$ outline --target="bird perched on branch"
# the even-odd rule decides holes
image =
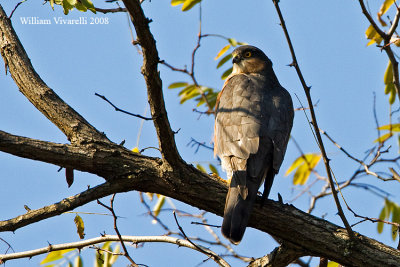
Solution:
[[[234,244],[239,244],[244,234],[259,187],[265,180],[262,201],[268,197],[274,177],[278,172],[283,160],[293,123],[294,111],[291,96],[280,84],[273,70],[271,61],[261,50],[253,46],[247,45],[239,47],[232,52],[233,72],[226,80],[217,100],[216,108],[214,153],[221,159],[222,167],[227,173],[230,183],[225,205],[224,216],[221,233]]]

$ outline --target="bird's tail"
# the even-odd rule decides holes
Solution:
[[[253,205],[256,199],[259,183],[251,181],[251,179],[246,179],[246,171],[235,171],[233,174],[226,200],[223,221],[221,229],[222,234],[234,244],[236,245],[240,243],[246,229]]]

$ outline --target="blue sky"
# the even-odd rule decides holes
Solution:
[[[73,11],[66,17],[60,7],[51,8],[36,1],[28,1],[19,6],[12,18],[13,25],[37,72],[50,87],[100,131],[104,131],[111,140],[117,143],[126,140],[125,146],[130,149],[136,146],[141,120],[114,111],[107,103],[94,96],[95,92],[104,95],[121,108],[144,115],[147,104],[146,88],[140,70],[142,57],[131,43],[131,35],[126,14],[96,14]],[[389,123],[389,104],[384,93],[383,76],[387,63],[387,56],[374,46],[367,47],[364,31],[369,26],[356,1],[286,1],[280,3],[306,82],[312,86],[313,101],[319,100],[316,110],[320,126],[352,154],[361,158],[377,137],[373,115],[373,93],[376,92],[377,115],[381,125]],[[272,1],[204,1],[202,7],[202,33],[216,33],[260,47],[271,59],[280,82],[291,93],[295,107],[300,106],[296,96],[306,105],[303,91],[293,68],[288,67],[291,59]],[[101,178],[85,173],[75,172],[75,183],[68,189],[63,172],[57,172],[59,167],[0,153],[1,180],[0,195],[1,221],[24,213],[24,204],[34,209],[53,203],[103,182]],[[160,58],[172,65],[181,68],[190,64],[191,53],[196,44],[199,23],[198,6],[187,12],[181,12],[179,7],[172,7],[169,1],[144,1],[143,7],[147,16],[152,19],[151,29],[156,40]],[[188,77],[159,65],[163,82],[166,106],[173,130],[181,129],[175,138],[182,157],[189,163],[217,163],[211,152],[205,149],[198,151],[187,145],[192,138],[210,143],[213,130],[213,118],[193,113],[194,101],[180,105],[176,90],[168,90],[166,86],[177,81],[189,81]],[[5,76],[4,64],[0,64],[0,129],[15,134],[60,143],[67,142],[66,137],[38,111],[29,102],[19,91],[9,75]],[[22,228],[13,233],[1,233],[0,237],[8,241],[16,252],[46,246],[48,242],[55,244],[79,240],[73,221],[74,214],[66,214]],[[121,234],[129,235],[159,235],[165,232],[157,225],[151,224],[151,219],[143,215],[146,211],[139,202],[138,192],[130,192],[116,196],[117,215],[124,217],[119,220]],[[205,258],[201,254],[169,244],[147,244],[142,248],[130,251],[136,262],[157,266],[195,266]],[[203,39],[196,57],[196,75],[198,83],[220,89],[224,81],[220,79],[223,69],[216,69],[217,62],[212,60],[227,41],[211,37]],[[291,178],[282,175],[299,154],[294,144],[290,142],[285,160],[272,188],[270,197],[276,200],[278,191],[286,202],[294,198],[304,187],[293,186]],[[268,235],[248,228],[242,243],[236,247],[238,253],[248,256],[258,257],[270,252],[277,245]],[[377,218],[384,201],[360,189],[343,192],[350,206],[360,214]],[[324,139],[335,175],[342,181],[350,176],[358,166]],[[297,111],[292,134],[305,152],[319,152],[303,113]],[[113,234],[111,218],[97,215],[82,215],[86,228],[86,238],[95,237],[102,232]],[[324,216],[327,220],[341,225],[332,198],[328,197],[319,201],[313,215]],[[378,235],[375,224],[365,223],[355,227],[355,230],[394,246],[387,227],[383,234]],[[103,18],[109,24],[79,25],[60,25],[53,22],[58,18]],[[151,122],[144,122],[139,148],[157,146],[158,142]],[[190,225],[191,219],[180,218],[180,222],[187,233],[211,238],[202,227]],[[378,181],[371,175],[361,180],[383,188],[394,195],[398,190],[398,184]],[[44,256],[39,256],[29,260],[9,261],[6,266],[37,266]],[[23,25],[21,18],[36,17],[53,21],[51,25]],[[105,213],[104,209],[93,203],[81,207],[75,211]],[[309,207],[309,197],[305,195],[292,204],[304,211]],[[171,213],[163,212],[161,216],[173,229],[177,229]],[[9,15],[18,1],[2,1],[2,6]],[[86,267],[92,264],[94,252],[88,250],[84,252]],[[173,201],[179,209],[198,213],[198,209]],[[220,224],[221,218],[208,213],[209,224]],[[126,266],[127,260],[120,258],[114,266]],[[95,6],[106,8],[112,6],[96,0]],[[149,149],[145,155],[158,156],[157,151]],[[234,260],[228,259],[235,266],[246,266]],[[346,212],[351,223],[358,221]],[[201,266],[214,266],[214,262],[206,262]],[[319,192],[321,184],[316,184],[314,193]],[[397,144],[393,143],[392,152],[397,153]],[[4,244],[0,243],[1,254],[5,249]],[[374,13],[380,5],[372,6]],[[317,169],[324,175],[322,165]],[[400,202],[395,194],[391,199]]]

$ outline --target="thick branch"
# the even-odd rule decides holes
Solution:
[[[63,244],[49,245],[49,246],[38,249],[22,252],[6,254],[0,254],[0,264],[1,264],[8,260],[22,258],[30,258],[38,255],[45,254],[52,251],[57,251],[74,248],[81,249],[93,245],[109,241],[113,241],[117,242],[120,241],[119,237],[115,235],[105,235],[103,236],[82,241]],[[198,251],[202,253],[206,252],[213,255],[218,256],[215,252],[203,247],[201,247],[203,251],[200,250],[189,242],[188,241],[176,238],[164,236],[121,236],[121,239],[125,242],[131,242],[135,244],[144,243],[150,243],[154,242],[159,243],[169,243],[178,245],[180,247],[186,247]],[[230,266],[226,261],[219,257],[217,262],[220,266]]]
[[[143,56],[143,65],[141,70],[146,82],[148,95],[148,99],[151,111],[151,116],[153,119],[159,142],[159,145],[163,159],[173,166],[183,162],[177,150],[174,137],[174,133],[171,129],[168,119],[163,96],[162,83],[158,69],[159,57],[154,38],[150,31],[149,26],[150,20],[146,18],[138,0],[123,0],[124,3],[130,15],[136,31],[137,37],[137,41],[142,48]]]
[[[109,140],[104,135],[98,131],[73,109],[68,105],[51,89],[47,86],[34,69],[22,45],[11,24],[11,23],[0,4],[0,51],[5,63],[9,70],[12,77],[22,93],[27,97],[29,101],[51,121],[63,132],[72,143],[81,143],[82,141],[99,140],[105,141]]]
[[[174,168],[172,172],[164,170],[164,166],[159,159],[140,156],[116,145],[101,144],[92,144],[85,153],[84,148],[48,143],[46,148],[40,149],[45,145],[40,141],[12,136],[2,133],[0,140],[8,139],[6,142],[0,141],[0,150],[10,152],[16,155],[37,159],[37,154],[49,154],[45,159],[44,155],[40,160],[53,163],[51,158],[55,158],[58,165],[65,166],[72,164],[75,169],[93,172],[99,175],[115,175],[108,182],[62,201],[44,208],[32,211],[11,220],[0,222],[0,231],[13,231],[24,226],[43,219],[58,215],[99,198],[118,192],[125,192],[134,190],[157,193],[168,196],[193,206],[222,216],[227,189],[226,184],[215,178],[200,172],[190,165],[183,164]],[[309,255],[324,257],[335,261],[347,266],[363,266],[366,262],[370,266],[400,266],[400,252],[394,249],[367,237],[357,234],[353,240],[350,239],[346,230],[338,226],[303,212],[289,205],[285,205],[272,201],[268,201],[262,209],[257,204],[253,211],[249,226],[258,229],[306,250]],[[13,149],[10,144],[18,142]],[[29,153],[30,149],[35,149],[34,153]],[[71,158],[79,159],[71,163]]]
[[[257,259],[249,264],[248,267],[284,267],[295,261],[302,256],[306,255],[305,251],[298,247],[288,246],[285,243],[280,246],[274,249],[271,253],[267,255]]]

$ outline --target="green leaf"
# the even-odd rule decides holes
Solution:
[[[197,4],[201,2],[201,0],[187,0],[183,3],[182,7],[182,11],[187,11],[194,7]]]
[[[185,94],[189,93],[197,87],[193,84],[192,84],[190,85],[189,85],[179,92],[178,95],[181,96]]]
[[[389,59],[389,62],[384,75],[384,83],[386,84],[393,83],[393,69],[391,61]]]
[[[219,175],[218,171],[214,165],[210,164],[209,163],[209,168],[213,174],[214,173],[217,174],[219,177]]]
[[[83,267],[83,264],[81,256],[80,255],[76,257],[74,263],[74,267]]]
[[[86,12],[87,11],[87,7],[82,4],[81,2],[77,2],[75,6],[76,9],[82,12]]]
[[[74,219],[75,224],[76,224],[77,230],[78,236],[79,234],[80,239],[83,239],[85,235],[84,230],[84,223],[81,217],[77,214]]]
[[[181,96],[180,104],[182,104],[187,101],[191,99],[196,97],[196,96],[200,95],[200,94],[199,90],[195,87],[193,90],[189,91],[182,95]]]
[[[156,218],[159,214],[165,202],[165,197],[164,195],[160,195],[158,198],[158,200],[154,207],[153,208],[153,212],[155,217],[156,215]]]
[[[168,86],[168,89],[174,89],[184,87],[188,85],[188,83],[186,82],[176,82],[174,83],[173,83]]]
[[[224,80],[232,73],[233,68],[232,67],[228,69],[222,74],[221,79]]]
[[[196,168],[205,173],[207,173],[204,167],[199,164],[196,164]]]
[[[53,251],[47,254],[47,255],[40,263],[41,265],[58,260],[63,258],[64,254],[68,253],[69,252],[75,250],[73,249],[67,249],[65,250]]]
[[[51,7],[53,10],[54,12],[54,0],[50,0],[50,3]]]
[[[392,210],[392,222],[396,223],[400,223],[400,208],[397,204],[393,203],[394,204]],[[396,240],[398,234],[398,230],[397,226],[393,225],[392,226],[392,239],[395,240]]]
[[[229,54],[227,55],[221,59],[217,65],[216,69],[217,67],[217,69],[219,68],[232,58],[232,54]]]
[[[186,1],[184,0],[171,0],[171,4],[172,6],[176,6],[180,4],[182,4]]]
[[[63,8],[63,11],[65,15],[68,15],[70,9],[71,10],[72,10],[74,6],[70,4],[67,0],[63,0],[62,4]]]
[[[216,60],[219,58],[228,51],[231,46],[230,44],[229,44],[225,46],[218,52],[217,56],[213,59]]]
[[[74,6],[76,5],[77,1],[78,0],[63,0],[64,2],[68,2],[69,5],[73,7]]]
[[[384,207],[382,209],[378,218],[383,221],[387,220],[389,217],[391,212],[392,206],[392,202],[387,199],[385,199]],[[378,222],[377,225],[377,229],[378,233],[382,233],[384,224],[383,222]]]
[[[96,13],[96,11],[93,3],[91,2],[93,1],[87,0],[80,0],[83,5],[89,10],[93,12],[95,15]]]
[[[390,105],[394,104],[394,103],[396,99],[396,89],[393,87],[390,94],[389,99],[389,103]]]

